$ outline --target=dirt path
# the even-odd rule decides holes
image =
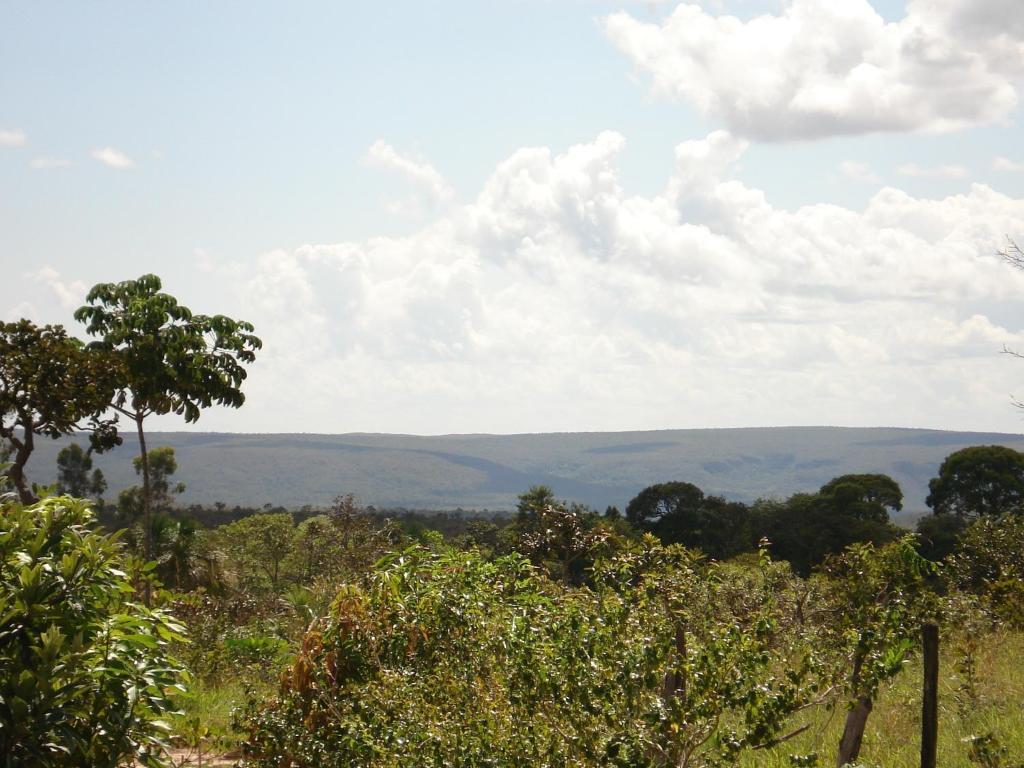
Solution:
[[[172,763],[176,768],[220,768],[231,768],[237,764],[241,756],[237,753],[220,754],[222,755],[203,753],[201,763],[197,751],[185,749],[173,749],[168,753]]]

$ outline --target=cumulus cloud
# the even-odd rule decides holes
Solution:
[[[120,170],[126,170],[134,167],[134,161],[124,153],[112,147],[94,149],[90,155],[98,161],[112,168]]]
[[[853,181],[861,183],[874,185],[878,184],[882,181],[875,172],[867,165],[862,163],[851,161],[843,161],[839,167],[840,173],[845,177]]]
[[[382,140],[377,140],[368,150],[364,161],[369,165],[398,172],[408,180],[413,190],[412,198],[401,203],[396,207],[412,212],[420,212],[432,210],[438,206],[449,201],[454,197],[454,193],[440,172],[429,163],[413,159],[398,152],[393,146]]]
[[[644,22],[623,11],[605,19],[606,32],[612,43],[630,58],[638,70],[650,76],[655,94],[688,102],[705,114],[723,120],[731,132],[768,142],[887,131],[943,132],[1001,120],[1018,104],[1018,87],[1024,74],[1024,45],[1020,42],[1024,25],[1024,6],[1014,0],[908,0],[903,20],[887,23],[866,0],[783,0],[781,10],[744,21],[730,15],[716,15],[695,4],[680,4],[659,23]]]
[[[80,281],[64,281],[58,271],[49,266],[45,266],[37,271],[31,273],[27,276],[34,281],[47,287],[66,311],[75,309],[83,304],[87,291],[85,284]]]
[[[941,200],[918,199],[892,187],[882,188],[861,211],[821,204],[785,211],[732,175],[747,143],[724,131],[679,145],[665,189],[651,196],[631,196],[621,187],[617,161],[626,139],[609,131],[558,154],[546,148],[523,148],[499,164],[473,201],[449,208],[413,235],[305,247],[266,254],[243,271],[236,299],[267,344],[249,383],[249,409],[262,413],[259,429],[375,430],[425,432],[611,429],[768,424],[887,424],[979,427],[979,413],[1010,415],[1008,396],[1024,372],[1005,365],[998,353],[1004,343],[1024,347],[1024,329],[1001,324],[988,308],[1024,295],[1024,274],[1006,267],[992,252],[1024,219],[1024,203],[980,184]]]
[[[14,130],[0,130],[0,147],[19,147],[24,146],[27,142],[26,134],[22,131]]]
[[[901,164],[897,169],[897,173],[903,176],[921,178],[931,178],[962,179],[967,178],[969,174],[967,169],[962,166],[954,164],[949,164],[930,167],[921,166],[914,163]]]
[[[47,156],[34,157],[30,162],[30,165],[33,169],[42,170],[66,168],[73,164],[68,160],[62,158]]]

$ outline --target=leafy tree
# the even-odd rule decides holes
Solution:
[[[171,295],[161,292],[162,284],[158,277],[152,274],[124,282],[97,284],[86,297],[87,304],[76,311],[75,318],[86,325],[87,333],[100,339],[89,346],[104,351],[118,363],[118,390],[109,405],[135,423],[138,436],[143,479],[142,505],[146,531],[145,550],[147,558],[152,552],[150,516],[153,499],[152,478],[143,425],[147,416],[171,413],[182,415],[188,423],[197,421],[202,409],[216,404],[238,408],[245,402],[241,386],[246,377],[245,364],[253,362],[256,352],[262,345],[251,324],[219,315],[210,316],[194,314]]]
[[[29,506],[0,501],[0,642],[0,765],[48,768],[86,768],[127,765],[133,761],[152,767],[170,764],[163,759],[169,727],[164,719],[174,709],[170,697],[181,692],[182,669],[169,655],[169,642],[182,640],[182,628],[165,613],[128,602],[133,590],[124,573],[124,558],[114,540],[90,530],[93,515],[83,501],[57,496]]]
[[[929,560],[938,561],[946,559],[956,548],[960,536],[969,524],[968,519],[954,515],[929,515],[921,518],[917,521],[916,528],[918,539],[918,551]]]
[[[940,467],[938,476],[930,480],[926,502],[935,514],[951,514],[967,518],[974,518],[1020,511],[1024,500],[1024,454],[1003,446],[990,445],[964,448],[947,456]]]
[[[886,474],[847,474],[832,479],[818,491],[821,496],[829,498],[837,513],[848,515],[861,520],[871,520],[883,523],[888,522],[890,513],[902,510],[903,493],[898,483]]]
[[[294,551],[295,541],[295,527],[291,513],[259,513],[217,528],[215,534],[219,547],[242,573],[254,571],[263,575],[274,592],[279,590],[284,572],[284,564]]]
[[[701,489],[690,483],[677,481],[648,486],[629,502],[626,511],[627,520],[641,530],[652,533],[666,544],[677,543],[700,550],[711,557],[724,559],[750,548],[748,525],[749,510],[741,503],[728,501],[721,497],[705,495]]]
[[[523,522],[527,520],[539,510],[559,503],[552,488],[546,485],[535,485],[517,497],[517,505],[516,522]]]
[[[93,464],[90,452],[83,450],[80,445],[73,443],[63,448],[58,454],[57,459],[58,474],[57,485],[58,493],[65,494],[80,498],[100,498],[108,486],[101,470],[93,468]]]
[[[160,446],[150,451],[148,459],[150,478],[150,501],[154,510],[167,510],[173,502],[173,497],[185,491],[185,484],[181,482],[172,485],[170,478],[178,470],[174,448],[170,446]],[[133,465],[137,475],[141,475],[144,470],[144,463],[141,456],[133,457]]]
[[[1019,628],[1024,628],[1024,515],[1007,515],[1002,517],[986,516],[975,521],[965,530],[949,560],[949,574],[955,585],[981,597],[984,604],[998,617]]]
[[[613,521],[606,521],[584,505],[557,501],[551,488],[540,484],[519,495],[515,520],[496,539],[497,548],[504,552],[515,551],[528,557],[533,564],[544,569],[551,578],[560,579],[569,585],[582,583],[585,572],[597,556],[607,553],[616,535]]]
[[[137,551],[141,550],[146,558],[158,562],[158,573],[161,578],[173,578],[177,585],[183,571],[179,563],[168,571],[170,561],[182,555],[181,547],[190,547],[194,539],[195,532],[193,524],[174,519],[172,508],[174,496],[183,492],[185,488],[184,483],[171,484],[171,477],[177,470],[174,448],[170,446],[160,446],[149,451],[149,464],[151,480],[151,514],[146,515],[142,487],[133,486],[120,491],[116,507],[118,517],[130,526],[127,540]],[[143,465],[140,457],[133,457],[133,464],[137,475],[142,475]]]
[[[785,500],[758,500],[752,508],[750,529],[755,539],[767,538],[770,542],[773,556],[788,561],[797,573],[806,576],[829,555],[839,553],[852,544],[866,542],[880,545],[896,539],[899,531],[888,522],[888,509],[899,509],[902,502],[902,493],[897,483],[886,475],[855,474],[837,477],[827,483],[816,493],[798,493]]]
[[[834,653],[838,663],[835,669],[846,671],[846,680],[842,681],[848,706],[837,762],[839,766],[856,763],[865,728],[882,683],[899,673],[915,647],[921,621],[935,614],[934,595],[928,590],[928,577],[935,573],[935,565],[917,554],[911,535],[877,548],[869,543],[857,543],[826,561],[816,583],[824,592],[818,609],[824,614],[816,623],[822,632],[817,646],[822,653]],[[851,665],[843,670],[847,659]]]
[[[0,442],[6,442],[13,450],[13,461],[6,473],[23,503],[31,503],[36,499],[25,475],[25,466],[34,449],[35,435],[55,438],[85,429],[90,430],[90,440],[94,450],[104,450],[120,443],[114,419],[103,418],[115,387],[114,366],[100,354],[84,349],[79,341],[68,336],[63,327],[50,325],[39,327],[26,319],[13,323],[0,323]]]

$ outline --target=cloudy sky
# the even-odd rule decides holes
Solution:
[[[1000,353],[1004,345],[1024,351],[1024,277],[995,256],[1010,235],[1024,241],[1024,4],[1017,0],[712,0],[683,4],[621,0],[398,0],[388,3],[214,3],[5,3],[0,15],[0,318],[67,323],[91,284],[158,273],[169,291],[194,310],[252,320],[266,347],[249,375],[245,408],[204,412],[197,429],[260,432],[523,432],[791,425],[902,426],[1022,432],[1024,417],[1010,398],[1024,398],[1024,361]]]

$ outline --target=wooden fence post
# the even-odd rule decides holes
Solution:
[[[938,682],[939,660],[939,635],[938,626],[933,622],[922,624],[923,673],[921,760],[921,768],[936,768],[938,719]]]

